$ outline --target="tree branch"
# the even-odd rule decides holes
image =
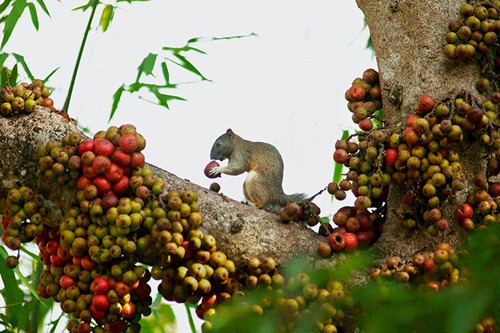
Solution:
[[[150,164],[155,173],[165,179],[165,192],[172,190],[190,189],[198,193],[200,206],[203,217],[202,229],[216,238],[218,247],[234,260],[256,257],[270,256],[282,264],[292,256],[302,252],[312,259],[320,257],[316,254],[317,243],[326,239],[300,223],[283,224],[277,215],[243,204],[209,190]],[[74,192],[66,193],[58,187],[56,192],[43,185],[38,172],[38,162],[37,149],[51,140],[59,140],[63,137],[78,130],[74,125],[61,116],[40,107],[33,114],[10,118],[0,117],[0,151],[4,152],[0,167],[0,195],[4,197],[10,188],[23,184],[41,192],[47,198],[63,207],[63,202],[74,196]]]

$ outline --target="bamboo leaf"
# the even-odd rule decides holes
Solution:
[[[113,101],[111,110],[108,122],[112,119],[117,109],[123,93],[125,89],[125,86],[122,84],[115,92],[113,95]]]
[[[196,327],[194,321],[189,303],[185,302],[184,304],[188,319],[189,323],[192,333],[197,333]]]
[[[46,6],[43,0],[36,0],[39,5],[42,9],[47,15],[48,16],[50,17],[50,14],[47,7]]]
[[[8,57],[9,57],[9,54],[7,53],[1,53],[0,56],[0,66],[4,66],[3,65]]]
[[[43,79],[44,82],[47,82],[53,74],[54,74],[58,71],[60,67],[58,67],[56,68]]]
[[[168,68],[166,62],[162,62],[161,65],[162,71],[166,84],[169,85],[170,83],[169,79],[170,80]]]
[[[11,86],[15,86],[17,84],[18,72],[18,67],[17,62],[12,69],[9,74],[8,81]]]
[[[39,27],[39,22],[37,13],[36,8],[34,4],[30,2],[30,3],[27,4],[30,14],[32,22],[36,30],[38,31]]]
[[[0,248],[0,274],[4,285],[4,289],[0,291],[5,301],[7,314],[8,318],[11,320],[13,325],[17,325],[18,321],[18,316],[20,313],[22,308],[22,304],[24,300],[24,294],[20,288],[18,282],[15,277],[14,271],[8,268],[5,261],[9,255],[2,245]]]
[[[6,44],[10,37],[18,21],[27,5],[26,4],[26,0],[18,0],[13,3],[12,9],[5,20],[4,33],[3,39],[0,47],[3,48]]]
[[[20,63],[27,75],[29,79],[33,81],[35,79],[28,66],[24,58],[25,57],[21,55],[16,53],[12,53],[12,54],[18,63]]]
[[[94,0],[88,0],[90,1],[86,4],[72,9],[72,11],[76,11],[81,10],[82,12],[86,12],[85,11],[93,6]]]
[[[209,80],[203,76],[201,72],[190,62],[183,56],[181,54],[175,53],[174,56],[181,62],[177,62],[172,60],[173,62],[191,72],[198,76],[203,80]]]
[[[0,13],[3,13],[8,7],[12,1],[13,0],[7,0],[3,1],[0,5]]]
[[[103,32],[106,32],[110,25],[114,16],[114,11],[115,7],[113,5],[107,4],[103,10],[100,21],[100,26]]]
[[[143,73],[147,75],[151,75],[154,76],[152,73],[157,58],[157,54],[151,53],[149,53],[143,60],[139,66],[138,69],[138,74],[136,79],[136,83],[139,81],[140,77]]]

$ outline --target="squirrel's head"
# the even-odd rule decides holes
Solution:
[[[234,132],[230,128],[225,133],[218,137],[214,143],[211,149],[210,158],[214,160],[218,160],[222,161],[228,158],[232,152],[234,148],[233,139],[235,136]]]

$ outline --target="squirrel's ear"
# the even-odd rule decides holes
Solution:
[[[229,137],[230,136],[234,134],[232,130],[231,129],[227,129],[226,133]]]

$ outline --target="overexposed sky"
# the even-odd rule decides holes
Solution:
[[[340,137],[342,129],[354,128],[343,96],[352,81],[368,68],[377,68],[371,52],[365,48],[369,30],[363,28],[363,17],[354,0],[346,1],[319,0],[307,1],[240,1],[236,0],[192,1],[153,0],[149,2],[129,4],[122,2],[108,31],[104,33],[97,28],[97,18],[89,37],[70,108],[70,115],[94,132],[112,125],[134,123],[147,140],[146,160],[181,177],[206,187],[213,181],[203,176],[203,168],[209,161],[209,151],[214,140],[229,128],[247,140],[269,142],[279,148],[285,163],[284,188],[286,193],[303,192],[312,195],[327,185],[332,176],[334,164],[332,157],[335,141]],[[71,9],[88,1],[47,1],[52,18],[45,17],[40,10],[40,30],[36,32],[29,21],[29,14],[25,13],[4,51],[23,54],[35,76],[43,78],[55,68],[61,67],[48,84],[56,89],[52,95],[56,107],[62,107],[75,60],[89,13],[72,12]],[[188,102],[172,102],[170,111],[140,99],[135,95],[124,94],[118,111],[111,123],[107,122],[114,92],[122,83],[133,83],[137,73],[136,68],[148,53],[161,53],[162,46],[182,46],[192,37],[224,37],[252,33],[258,36],[231,40],[199,43],[195,45],[208,54],[186,53],[187,58],[212,82],[187,84],[172,93],[187,98]],[[223,193],[237,200],[243,199],[242,186],[245,175],[234,177],[224,175],[217,179]],[[333,213],[345,203],[331,203],[327,192],[315,200],[325,216]],[[190,81],[196,78],[171,68],[171,81]]]

